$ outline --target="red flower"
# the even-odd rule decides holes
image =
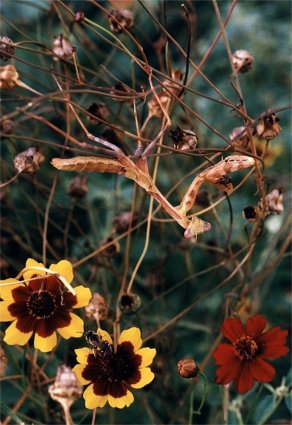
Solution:
[[[213,355],[215,362],[219,367],[216,372],[216,382],[219,384],[227,384],[233,381],[236,388],[240,393],[244,393],[250,390],[254,386],[254,381],[263,382],[271,382],[275,374],[275,369],[263,359],[273,360],[288,353],[289,349],[285,345],[288,332],[278,327],[274,327],[263,333],[267,323],[266,319],[260,314],[248,319],[245,327],[238,318],[231,318],[225,319],[221,331],[226,338],[231,341],[232,345],[223,343],[219,344]]]

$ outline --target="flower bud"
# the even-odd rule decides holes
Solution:
[[[235,71],[237,72],[244,73],[248,72],[252,67],[253,65],[254,59],[250,52],[249,52],[245,50],[236,50],[232,55],[232,59]]]
[[[4,66],[0,66],[0,88],[3,89],[7,89],[15,87],[19,82],[19,75],[15,67],[14,66],[9,64],[9,65]]]
[[[200,371],[200,369],[198,365],[194,359],[190,358],[186,358],[181,360],[177,363],[178,374],[179,373],[181,377],[188,379],[197,377]]]
[[[170,130],[171,135],[170,136],[174,142],[174,147],[179,150],[185,151],[186,150],[195,149],[198,141],[198,139],[196,135],[193,131],[189,130],[184,130],[177,126],[175,130]]]
[[[133,314],[137,312],[141,306],[141,301],[140,297],[136,294],[132,293],[124,293],[120,298],[118,304],[121,311],[126,314],[129,315]]]
[[[87,183],[87,176],[77,175],[71,181],[67,189],[68,194],[74,198],[81,198],[85,196],[88,190]]]
[[[259,122],[256,127],[256,134],[260,137],[265,139],[268,140],[272,139],[278,136],[281,131],[281,127],[278,123],[279,119],[275,114],[271,113],[272,114],[265,115]]]
[[[34,173],[39,170],[39,165],[45,161],[45,157],[42,153],[38,151],[38,148],[31,147],[26,150],[22,152],[15,156],[14,161],[14,165],[15,169],[19,172],[23,172],[31,174]]]
[[[85,16],[85,14],[81,11],[77,11],[75,14],[75,22],[80,23],[84,20]]]
[[[5,61],[9,60],[10,58],[14,56],[15,51],[13,43],[13,41],[9,38],[5,36],[0,36],[0,58]]]
[[[54,37],[53,48],[53,52],[56,57],[55,60],[59,58],[62,59],[68,59],[72,57],[74,50],[75,49],[67,38],[62,35],[64,34],[60,34],[59,36]]]
[[[111,16],[108,17],[111,31],[115,33],[122,33],[124,29],[128,29],[127,30],[131,29],[134,25],[133,17],[133,13],[130,10],[126,9],[112,9],[110,12]]]
[[[108,316],[109,310],[109,306],[105,300],[103,296],[96,292],[97,293],[94,293],[89,303],[85,308],[85,313],[88,318],[96,320],[98,322],[101,320],[105,320]]]

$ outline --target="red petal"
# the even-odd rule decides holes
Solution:
[[[259,340],[263,345],[263,351],[261,355],[264,358],[271,359],[271,360],[284,355],[288,353],[289,349],[285,345],[287,339],[288,333],[286,330],[283,330],[279,327],[274,327],[260,337]]]
[[[219,384],[226,384],[230,383],[233,379],[235,379],[239,372],[241,367],[241,363],[239,359],[235,357],[233,359],[218,369],[217,368],[216,375],[216,382]]]
[[[246,331],[247,335],[252,336],[257,336],[261,335],[266,326],[267,322],[267,320],[261,315],[256,315],[256,316],[249,318],[246,325]]]
[[[253,375],[250,369],[250,362],[245,362],[247,363],[242,363],[242,367],[238,375],[234,381],[235,386],[237,390],[241,393],[244,393],[248,391],[253,387],[254,383]]]
[[[221,330],[224,336],[232,342],[234,342],[242,336],[246,334],[245,329],[240,319],[236,318],[229,318],[224,320]]]
[[[260,382],[271,382],[275,374],[275,369],[268,363],[259,357],[250,362],[250,369],[254,379]]]
[[[217,365],[223,365],[228,362],[233,360],[234,356],[233,346],[229,344],[225,344],[221,343],[223,344],[219,344],[213,354],[213,357]]]

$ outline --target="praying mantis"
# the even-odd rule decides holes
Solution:
[[[147,160],[147,156],[143,155],[135,162],[125,155],[121,149],[113,145],[117,155],[116,159],[104,157],[92,156],[79,156],[69,159],[53,158],[51,163],[56,169],[64,171],[93,172],[102,173],[112,173],[121,175],[136,182],[141,187],[161,205],[161,206],[179,225],[185,229],[184,238],[192,238],[211,229],[211,224],[194,215],[190,220],[187,216],[187,213],[195,203],[197,194],[201,185],[205,182],[211,184],[229,194],[234,190],[231,181],[226,175],[236,171],[254,166],[255,162],[254,158],[242,155],[234,155],[226,157],[216,164],[209,167],[196,176],[186,192],[179,206],[174,207],[164,196],[159,190],[153,180],[149,172]],[[99,138],[89,134],[92,137],[100,142]],[[109,142],[105,141],[105,146],[108,146]]]

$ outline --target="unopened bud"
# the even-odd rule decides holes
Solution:
[[[249,71],[252,67],[253,65],[254,59],[250,52],[249,52],[245,50],[236,50],[232,55],[232,59],[235,71],[241,73],[245,73]]]
[[[89,303],[85,308],[85,313],[88,318],[96,320],[98,323],[100,320],[104,320],[107,319],[109,311],[109,306],[107,302],[105,300],[103,296],[96,292],[97,293],[94,293]]]
[[[9,38],[5,36],[0,36],[0,58],[5,61],[9,60],[10,58],[14,56],[15,51],[13,41]]]
[[[198,140],[197,136],[193,131],[189,130],[184,130],[177,126],[175,130],[170,130],[171,135],[170,136],[172,139],[174,143],[174,147],[179,150],[185,151],[186,150],[195,149],[198,142]]]
[[[200,369],[198,365],[194,359],[190,358],[186,358],[181,360],[177,363],[178,374],[179,373],[181,377],[188,379],[197,377],[200,371]]]
[[[85,14],[81,11],[77,11],[75,14],[75,22],[80,23],[84,20],[85,16]]]
[[[119,302],[118,303],[120,310],[124,313],[129,315],[137,312],[141,306],[141,301],[140,297],[136,294],[132,293],[124,293],[120,298]]]
[[[134,24],[133,18],[133,14],[130,10],[126,9],[114,9],[110,11],[111,15],[108,17],[111,31],[115,33],[122,33],[124,29],[128,30],[132,28]]]
[[[60,34],[60,35],[55,37],[54,40],[53,45],[53,49],[52,49],[54,54],[57,58],[56,59],[60,58],[63,59],[67,59],[71,58],[75,49],[67,38],[62,35],[64,34]]]
[[[256,127],[256,134],[260,137],[265,139],[268,140],[272,139],[278,136],[281,131],[281,127],[278,123],[279,119],[275,114],[271,113],[263,117],[259,122]]]
[[[70,196],[77,198],[81,198],[85,196],[88,190],[87,183],[87,178],[86,176],[82,176],[76,175],[71,181],[68,186],[67,191],[68,192]]]
[[[22,152],[15,156],[14,161],[14,165],[15,169],[19,172],[24,172],[29,174],[34,173],[39,170],[39,168],[40,164],[44,162],[45,158],[43,154],[39,152],[37,148],[31,147],[26,150]]]

